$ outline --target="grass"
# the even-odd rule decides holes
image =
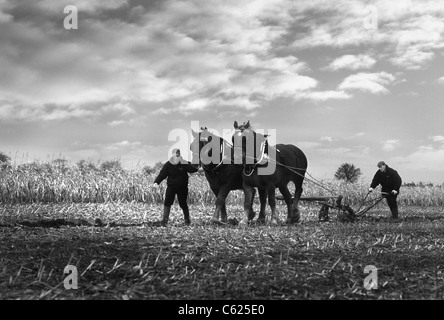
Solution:
[[[158,204],[126,203],[0,205],[0,299],[271,299],[281,300],[290,299],[442,299],[444,291],[444,236],[442,208],[400,207],[400,221],[394,222],[387,218],[389,214],[385,208],[373,210],[364,218],[354,224],[342,224],[335,219],[323,224],[317,221],[317,205],[301,205],[302,220],[297,226],[217,226],[209,223],[213,207],[203,204],[190,205],[193,225],[184,227],[182,214],[177,204],[173,206],[169,227],[156,227],[152,223],[160,218],[162,206]],[[56,219],[86,221],[91,225],[61,226],[57,228],[29,227],[22,225],[24,221],[35,222]],[[62,272],[67,264],[78,266],[79,288],[75,290],[64,290],[63,281],[67,275]],[[371,264],[378,268],[378,290],[364,289],[364,267]],[[229,205],[229,218],[241,219],[242,211],[240,205]],[[98,227],[92,226],[99,217],[105,226]],[[282,219],[285,208],[279,205]]]

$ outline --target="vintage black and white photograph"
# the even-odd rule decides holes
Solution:
[[[444,6],[443,0],[110,0],[0,0],[0,300],[140,300],[175,301],[167,311],[173,316],[197,316],[270,315],[273,309],[268,300],[442,300],[444,296]]]

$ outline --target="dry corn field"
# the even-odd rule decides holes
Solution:
[[[402,187],[399,198],[400,220],[390,220],[387,206],[384,201],[355,223],[342,223],[336,220],[333,211],[331,222],[318,222],[319,205],[300,202],[301,221],[298,225],[253,226],[215,225],[210,223],[215,199],[204,176],[196,173],[190,176],[189,199],[192,224],[185,227],[181,210],[176,202],[173,206],[169,226],[161,227],[154,223],[161,218],[165,181],[159,189],[150,188],[155,175],[146,175],[139,170],[111,172],[80,170],[76,167],[44,164],[5,168],[0,174],[0,299],[177,299],[181,300],[236,299],[254,300],[269,299],[279,300],[296,299],[442,299],[444,295],[444,197],[442,187]],[[348,185],[332,181],[321,181],[327,188],[345,196],[345,200],[353,207],[358,207],[367,191],[368,183]],[[227,204],[229,218],[240,220],[242,215],[243,192],[230,192]],[[78,268],[78,289],[64,289],[64,269],[69,264]],[[378,269],[377,288],[369,289],[365,286],[365,267],[371,265]],[[303,196],[331,195],[328,191],[306,182]],[[285,208],[279,201],[278,210],[283,221]],[[254,208],[258,211],[257,199]]]
[[[93,203],[116,202],[138,202],[148,204],[162,203],[165,189],[165,182],[158,188],[151,188],[155,175],[144,174],[142,170],[120,171],[83,171],[75,166],[60,166],[49,164],[14,166],[0,172],[0,203],[15,204],[48,203]],[[322,181],[320,182],[335,194],[331,193],[325,189],[306,181],[304,185],[304,196],[320,196],[343,195],[346,201],[352,205],[358,205],[363,199],[368,189],[369,182],[365,183],[346,184],[335,181]],[[407,187],[403,186],[398,200],[400,205],[413,206],[444,206],[444,190],[442,186],[430,187]],[[191,205],[195,203],[214,204],[215,198],[203,174],[194,174],[190,180],[188,201]],[[234,205],[239,205],[243,203],[243,195],[241,191],[235,191],[230,193],[226,203]]]

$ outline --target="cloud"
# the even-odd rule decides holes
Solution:
[[[391,139],[384,142],[382,148],[385,151],[392,151],[400,147],[401,145],[399,140],[395,139]]]
[[[332,142],[333,140],[333,138],[329,136],[323,136],[322,138],[321,136],[319,140],[323,141]]]
[[[63,8],[68,5],[75,5],[79,12],[95,13],[107,10],[113,10],[128,4],[128,0],[111,0],[104,2],[100,0],[75,0],[71,1],[49,0],[40,0],[36,2],[35,6],[42,10],[47,11],[58,13],[63,12]]]
[[[394,158],[394,161],[401,163],[406,169],[411,170],[436,171],[441,171],[442,173],[443,168],[442,164],[444,163],[444,148],[436,149],[431,146],[419,146],[414,152],[405,157],[398,157]]]
[[[56,107],[50,110],[55,115],[35,116],[29,119],[56,119],[77,116],[73,110],[87,110],[89,105],[108,104],[114,101],[129,101],[146,104],[147,108],[159,103],[165,103],[169,107],[155,108],[155,114],[167,114],[166,109],[187,113],[202,111],[209,106],[222,107],[233,105],[249,110],[260,107],[263,102],[282,97],[297,99],[302,93],[312,91],[318,84],[318,80],[303,74],[310,70],[309,65],[294,55],[278,55],[273,48],[273,44],[279,42],[293,19],[288,2],[284,0],[271,3],[261,0],[230,3],[185,1],[163,2],[157,5],[144,4],[145,8],[138,10],[137,24],[127,18],[131,10],[127,0],[114,0],[104,4],[100,1],[75,1],[71,3],[78,7],[80,14],[87,14],[88,19],[79,19],[79,30],[64,30],[60,21],[65,3],[54,0],[45,0],[27,4],[8,2],[8,10],[15,13],[15,19],[0,30],[0,39],[4,40],[0,52],[0,96],[16,101],[27,113],[44,105],[50,104]],[[346,93],[316,93],[306,95],[307,99],[320,100],[348,98]],[[111,10],[119,10],[120,15],[110,14]],[[3,114],[11,115],[3,106]]]
[[[440,77],[437,81],[439,84],[444,85],[444,77]]]
[[[363,54],[358,55],[344,55],[333,60],[325,69],[333,71],[344,69],[354,70],[363,69],[368,69],[372,68],[375,64],[376,60],[371,57],[371,56]]]
[[[433,50],[442,49],[444,45],[442,34],[444,30],[444,22],[442,18],[444,11],[444,3],[439,0],[414,1],[410,0],[392,1],[374,0],[372,4],[377,10],[378,30],[367,30],[363,25],[370,16],[365,4],[357,0],[340,0],[332,2],[318,1],[298,1],[294,14],[298,24],[299,33],[295,33],[294,40],[291,46],[298,49],[317,48],[351,49],[364,48],[379,48],[383,46],[385,53],[379,55],[378,61],[387,61],[400,68],[410,70],[424,69],[435,57]],[[307,15],[313,16],[313,19],[303,19]]]
[[[127,140],[123,140],[125,141],[116,142],[116,143],[109,144],[102,146],[102,148],[110,150],[125,149],[131,149],[140,148],[142,145],[142,143],[138,141],[131,142]]]
[[[444,136],[438,135],[437,136],[433,136],[429,138],[435,142],[439,142],[444,143]]]
[[[125,117],[135,114],[134,108],[127,102],[119,102],[115,103],[109,102],[107,104],[103,105],[99,103],[84,105],[71,104],[67,105],[57,105],[48,103],[43,105],[37,104],[24,104],[21,101],[0,99],[0,117],[4,121],[7,119],[17,121],[17,120],[29,122],[40,121],[52,121],[72,119],[97,119],[104,116]]]
[[[334,90],[331,90],[327,91],[313,91],[301,93],[299,97],[303,99],[311,100],[316,102],[321,101],[321,102],[329,100],[342,100],[351,99],[352,95],[341,90],[333,91]]]
[[[322,145],[318,142],[302,141],[297,143],[297,146],[302,149],[313,149],[317,148]]]
[[[338,88],[342,90],[356,90],[373,93],[374,94],[386,94],[389,92],[386,87],[395,81],[395,77],[391,74],[384,72],[377,73],[360,73],[349,76],[342,81]]]
[[[87,117],[99,113],[94,108],[119,103],[134,110],[107,110],[111,113],[129,116],[138,112],[132,105],[144,105],[143,112],[160,116],[176,112],[187,114],[203,112],[211,108],[256,111],[271,100],[281,98],[319,102],[352,99],[352,91],[357,90],[379,94],[388,93],[388,87],[394,80],[390,73],[364,73],[348,76],[337,89],[325,88],[310,62],[311,57],[299,56],[299,49],[326,47],[352,49],[327,65],[330,70],[355,70],[372,68],[377,61],[391,63],[400,68],[413,70],[427,66],[437,58],[435,51],[443,47],[442,34],[444,26],[440,15],[444,13],[443,5],[436,1],[426,1],[421,4],[375,1],[380,14],[380,31],[371,32],[362,27],[366,12],[361,1],[338,0],[333,3],[317,0],[312,1],[264,0],[228,2],[214,1],[179,1],[142,2],[136,7],[128,0],[94,1],[79,0],[75,1],[42,0],[33,2],[20,2],[0,0],[0,41],[0,97],[14,103],[1,106],[1,114],[12,119],[29,116],[29,120],[50,120]],[[77,5],[80,13],[79,30],[63,30],[63,7],[67,4]],[[356,53],[356,49],[375,51],[378,47],[380,54]],[[11,112],[11,105],[21,108],[20,112]],[[106,119],[115,125],[123,119]]]
[[[425,52],[413,47],[409,47],[404,50],[395,57],[390,60],[393,64],[407,70],[417,70],[425,68],[430,62],[434,59],[435,55],[433,52]]]

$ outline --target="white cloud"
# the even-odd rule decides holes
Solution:
[[[444,136],[438,135],[437,136],[433,136],[429,138],[435,142],[440,142],[444,143]]]
[[[332,90],[328,91],[315,91],[305,92],[300,94],[300,98],[316,101],[321,101],[321,102],[329,100],[344,100],[352,98],[352,95],[341,90],[335,91]]]
[[[365,30],[363,23],[370,13],[365,8],[365,4],[357,0],[340,0],[331,2],[310,0],[298,2],[295,16],[300,17],[298,25],[304,32],[298,33],[292,45],[296,48],[316,48],[321,47],[344,48],[351,48],[368,47],[373,48],[383,45],[387,53],[378,56],[378,60],[386,60],[403,69],[416,70],[425,68],[434,58],[433,50],[443,49],[444,44],[442,36],[444,29],[444,22],[442,18],[444,11],[444,3],[440,0],[430,0],[418,1],[410,0],[388,1],[381,0],[371,2],[376,7],[378,16],[378,30]],[[313,15],[319,18],[304,21],[303,17],[308,14]]]
[[[401,146],[400,141],[397,139],[391,139],[384,142],[382,148],[385,151],[393,151]]]
[[[40,17],[29,15],[28,21],[0,17],[0,38],[5,38],[0,49],[0,96],[16,101],[23,110],[17,114],[36,114],[29,119],[53,119],[88,116],[93,111],[87,107],[92,104],[106,105],[118,101],[138,102],[156,110],[154,114],[166,114],[175,110],[187,113],[199,112],[211,106],[218,107],[236,106],[246,110],[255,110],[270,100],[283,97],[296,100],[304,99],[317,102],[351,99],[353,89],[379,94],[388,93],[388,86],[395,81],[390,73],[363,73],[349,76],[339,85],[338,90],[323,90],[307,61],[302,61],[297,51],[287,49],[327,46],[335,48],[384,45],[384,52],[377,56],[405,69],[423,68],[435,58],[433,51],[442,48],[442,34],[444,26],[440,15],[444,12],[441,2],[427,1],[420,5],[414,2],[407,4],[388,4],[382,1],[374,3],[381,12],[381,31],[369,32],[363,28],[364,7],[362,2],[338,0],[333,3],[317,0],[303,0],[296,2],[287,0],[267,1],[263,0],[230,2],[210,1],[167,1],[139,10],[137,23],[129,22],[124,14],[120,17],[108,17],[105,11],[116,9],[123,12],[130,5],[128,0],[98,1],[77,0],[69,3],[78,6],[80,12],[88,12],[89,18],[79,21],[82,31],[67,33],[58,26],[41,22],[43,10],[53,15],[61,13],[65,3],[57,0],[43,0],[20,6],[21,10],[38,8]],[[341,55],[327,66],[332,70],[348,69],[353,70],[372,68],[376,62],[374,53]],[[3,115],[17,118],[6,105],[0,110]],[[60,106],[43,112],[36,109],[48,104]],[[0,9],[7,2],[8,10],[17,4],[0,0]],[[117,111],[125,115],[133,114],[130,109]],[[305,19],[310,12],[315,18],[309,21]],[[303,32],[292,32],[296,24]]]
[[[302,141],[297,143],[297,146],[302,149],[314,149],[320,146],[321,144],[318,142]]]
[[[408,47],[403,50],[395,57],[390,60],[393,64],[407,70],[418,70],[424,68],[434,59],[435,55],[433,52],[426,52],[422,51],[418,48],[412,47]]]
[[[128,3],[128,0],[109,0],[105,2],[100,0],[73,0],[68,3],[64,1],[56,0],[41,0],[37,2],[38,7],[39,7],[43,10],[53,11],[58,13],[63,12],[63,9],[67,4],[76,6],[79,12],[85,12],[94,13],[98,11],[113,9],[116,9]]]
[[[444,77],[441,77],[437,80],[439,84],[444,85]]]
[[[319,140],[323,141],[332,142],[333,140],[333,138],[329,136],[324,136],[319,138],[321,139]]]
[[[358,90],[368,92],[375,94],[386,94],[389,92],[386,87],[395,81],[395,77],[391,74],[384,72],[380,72],[378,73],[360,73],[348,76],[347,78],[342,81],[338,88],[342,90]]]
[[[371,57],[371,56],[363,54],[358,55],[344,55],[333,60],[326,68],[328,70],[337,71],[335,70],[346,69],[353,70],[364,69],[368,69],[372,68],[375,64],[376,60]]]
[[[18,20],[2,31],[11,34],[11,41],[2,44],[1,52],[11,52],[7,55],[0,55],[0,68],[7,77],[0,77],[0,95],[9,97],[23,105],[35,104],[76,105],[76,110],[85,110],[87,105],[99,103],[107,104],[122,100],[140,102],[146,104],[164,102],[174,110],[189,112],[204,110],[209,105],[219,106],[236,105],[247,110],[251,110],[261,106],[261,102],[281,97],[298,98],[318,85],[317,79],[300,74],[309,70],[308,65],[293,55],[279,56],[272,50],[272,44],[281,39],[293,18],[285,0],[270,2],[259,0],[232,3],[180,1],[166,2],[140,15],[138,23],[129,23],[123,20],[107,19],[105,15],[79,21],[82,32],[72,33],[61,42],[59,38],[61,30],[49,24],[45,28]],[[115,0],[107,2],[79,0],[71,3],[91,15],[111,9],[124,8],[129,2],[125,0]],[[62,12],[63,3],[55,0],[45,0],[29,5],[28,10],[37,8],[51,13]],[[320,100],[350,98],[345,92],[328,93],[314,93],[307,99]],[[46,119],[66,118],[74,114],[61,107],[54,116],[47,115]],[[169,112],[165,109],[157,109],[156,114]],[[20,51],[29,47],[28,56]],[[131,110],[127,108],[122,113],[131,114]]]
[[[431,146],[420,146],[412,153],[405,157],[398,157],[393,159],[397,162],[402,163],[406,170],[414,170],[435,171],[439,171],[443,172],[444,154],[444,149],[436,149]]]
[[[105,112],[115,112],[123,116],[126,115],[134,114],[135,112],[134,108],[128,103],[124,103],[118,102],[120,103],[109,104],[102,107],[100,108]]]
[[[323,154],[334,155],[335,157],[338,156],[344,156],[344,154],[347,154],[352,152],[353,150],[352,148],[342,147],[338,147],[336,148],[330,148],[318,149],[319,152]]]

